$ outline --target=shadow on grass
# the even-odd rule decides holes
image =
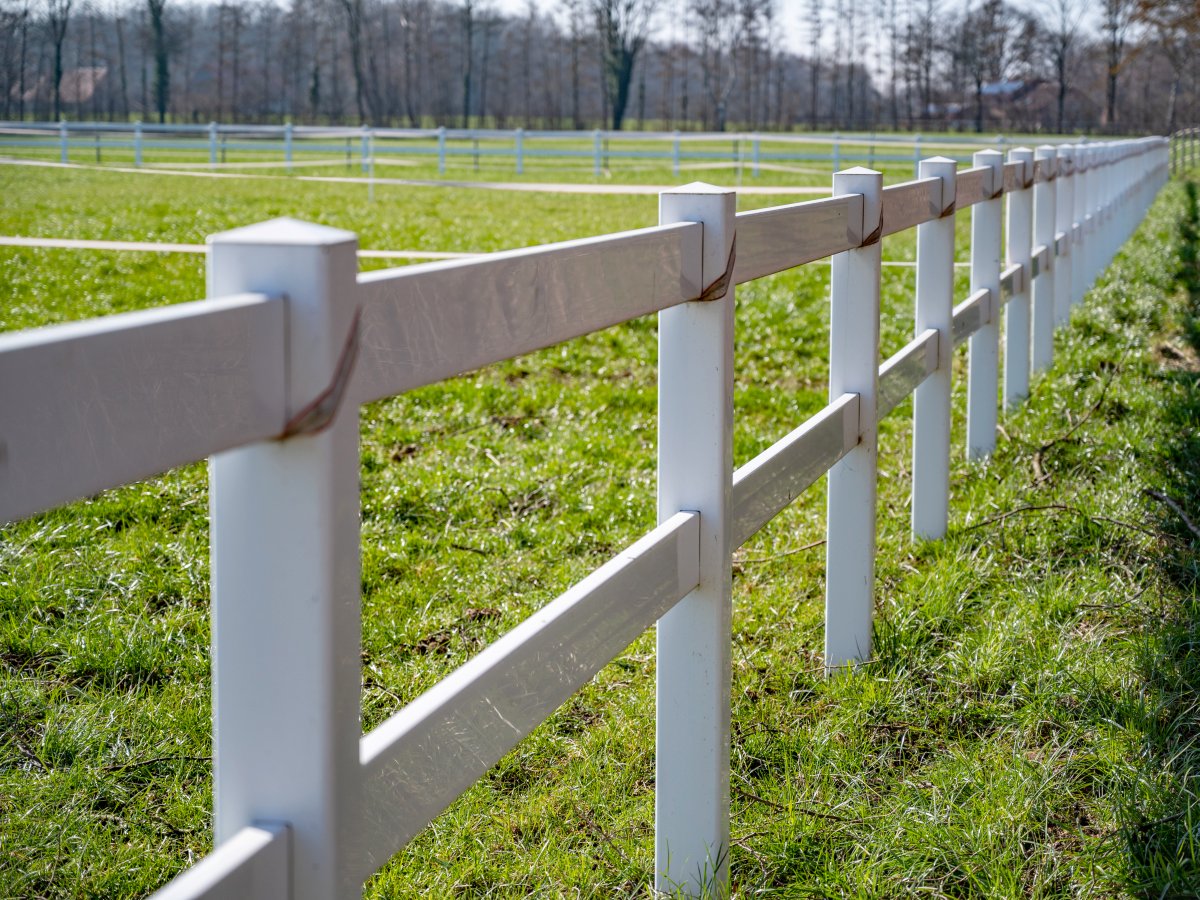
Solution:
[[[1200,510],[1200,207],[1196,182],[1186,184],[1186,201],[1177,236],[1178,264],[1176,282],[1184,301],[1181,320],[1182,341],[1160,344],[1163,431],[1158,470],[1150,475],[1158,484],[1147,492],[1150,514],[1165,537],[1156,566],[1170,589],[1159,608],[1159,620],[1147,628],[1141,661],[1140,695],[1123,697],[1124,712],[1144,737],[1144,758],[1139,760],[1138,788],[1130,795],[1121,837],[1128,853],[1132,890],[1136,895],[1151,898],[1200,897],[1200,611],[1200,536],[1195,521]]]

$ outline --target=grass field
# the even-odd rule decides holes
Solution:
[[[882,426],[876,658],[855,673],[829,682],[820,677],[824,500],[820,484],[737,553],[735,572],[732,874],[737,897],[1189,897],[1200,891],[1196,592],[1197,538],[1171,503],[1195,519],[1200,511],[1200,267],[1196,189],[1173,183],[1056,344],[1056,361],[1028,404],[1005,418],[998,452],[985,465],[954,458],[950,538],[914,547],[907,536],[910,404],[903,404]],[[198,464],[0,530],[0,895],[15,897],[134,897],[150,892],[211,847],[206,469]],[[362,415],[364,728],[370,728],[654,523],[655,322],[646,319],[365,408]],[[445,813],[366,887],[370,897],[647,896],[652,866],[654,642],[645,635]],[[0,234],[190,242],[225,228],[284,213],[358,231],[364,247],[482,251],[652,224],[655,198],[539,195],[380,187],[372,204],[361,187],[279,181],[226,182],[0,167]],[[738,289],[735,461],[744,462],[825,403],[828,266],[814,265]],[[202,297],[200,257],[0,249],[0,330]],[[884,269],[884,355],[912,333],[912,269]],[[885,259],[912,259],[912,235],[886,239]],[[954,441],[961,448],[961,377]]]

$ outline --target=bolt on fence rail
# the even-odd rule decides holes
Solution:
[[[982,457],[994,447],[999,388],[1000,316],[1005,309],[1004,403],[1017,403],[1028,391],[1030,373],[1050,364],[1052,330],[1137,224],[1171,168],[1171,145],[1162,137],[1095,145],[980,152],[966,171],[945,157],[920,160],[918,180],[883,188],[880,173],[857,168],[835,174],[833,198],[734,214],[734,192],[697,183],[662,193],[657,227],[450,262],[357,274],[354,234],[282,218],[211,237],[207,301],[0,336],[0,522],[10,521],[198,459],[211,458],[216,850],[155,895],[172,900],[247,897],[331,900],[360,893],[361,883],[642,632],[658,623],[656,887],[690,894],[728,890],[731,603],[731,552],[829,471],[826,666],[852,666],[870,654],[875,552],[875,424],[914,391],[912,532],[918,538],[939,538],[947,530],[951,350],[970,338],[967,454]],[[660,316],[659,526],[360,739],[358,406],[653,312]],[[830,404],[735,472],[732,468],[734,285],[746,281],[831,256]],[[900,352],[879,363],[880,239],[914,227],[918,229],[916,335]],[[971,293],[953,306],[954,218],[972,208]],[[1008,266],[1000,269],[1003,196],[1008,195]]]

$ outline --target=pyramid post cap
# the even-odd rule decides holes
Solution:
[[[273,219],[233,229],[208,236],[205,242],[210,245],[233,244],[251,244],[267,246],[296,246],[333,245],[357,241],[357,235],[353,232],[287,217]]]

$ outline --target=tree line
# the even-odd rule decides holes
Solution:
[[[1182,0],[1049,0],[1038,15],[1005,0],[858,0],[803,0],[797,23],[784,23],[777,0],[541,0],[509,13],[487,0],[247,0],[200,4],[177,0],[0,0],[0,118],[251,122],[545,128],[975,130],[1161,132],[1196,123],[1200,99],[1200,3]],[[787,24],[804,36],[799,49],[787,46]]]

